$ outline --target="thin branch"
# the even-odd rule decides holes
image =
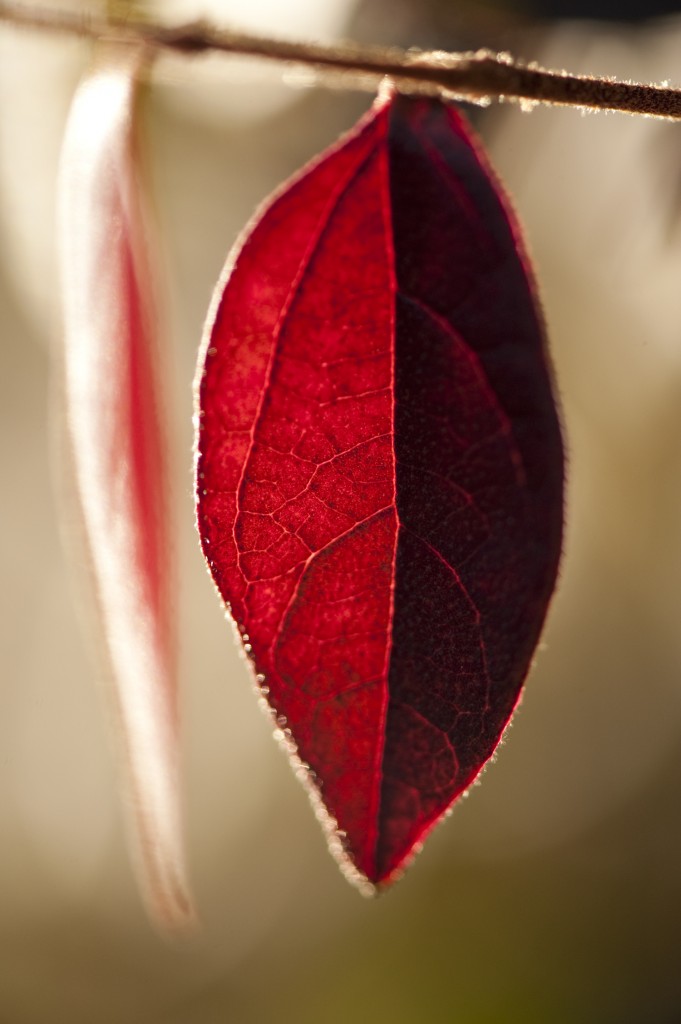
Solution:
[[[356,82],[377,81],[388,76],[404,91],[441,95],[484,103],[496,99],[531,104],[538,103],[617,111],[671,119],[681,119],[681,90],[548,70],[516,61],[506,54],[495,54],[487,50],[470,53],[433,52],[360,46],[349,44],[329,46],[264,38],[234,31],[215,29],[203,22],[170,27],[135,18],[98,18],[66,9],[43,8],[0,0],[0,20],[24,27],[78,35],[89,38],[112,37],[146,42],[150,47],[189,55],[216,52],[245,55],[306,66],[320,72],[343,73],[349,87]]]

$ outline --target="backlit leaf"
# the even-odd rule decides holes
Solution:
[[[137,183],[133,128],[135,93],[143,56],[139,49],[113,44],[99,46],[93,67],[84,77],[72,104],[61,157],[59,233],[64,320],[66,404],[78,493],[111,667],[131,790],[138,853],[145,890],[154,916],[166,927],[185,925],[192,917],[185,876],[177,782],[176,654],[169,613],[172,555],[169,542],[163,432],[160,416],[149,259],[145,238],[142,199]]]
[[[515,220],[461,114],[433,99],[382,97],[356,129],[273,198],[237,247],[215,296],[199,368],[197,488],[199,531],[212,575],[243,636],[269,703],[330,820],[334,847],[351,872],[376,885],[391,880],[491,756],[514,709],[537,642],[556,577],[562,529],[562,448],[535,291]]]

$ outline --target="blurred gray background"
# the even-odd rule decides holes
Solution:
[[[0,560],[0,1024],[219,1024],[385,1022],[392,1024],[673,1024],[681,1019],[678,923],[681,900],[681,125],[614,115],[503,106],[471,111],[524,224],[540,281],[569,452],[567,530],[561,582],[522,705],[493,766],[433,837],[397,888],[370,902],[349,887],[330,858],[306,797],[273,741],[202,561],[194,531],[191,468],[192,377],[202,325],[213,287],[235,237],[263,197],[366,110],[370,95],[303,85],[299,75],[227,57],[158,59],[143,97],[144,160],[161,244],[165,364],[171,383],[171,447],[181,579],[178,606],[182,653],[185,789],[190,867],[204,929],[182,943],[160,939],[146,920],[129,863],[110,727],[93,643],[78,611],[79,566],[64,545],[58,380],[60,325],[54,249],[54,195],[59,146],[71,95],[90,55],[87,43],[0,27]],[[681,22],[669,7],[639,9],[603,6],[451,3],[444,0],[158,0],[143,9],[169,20],[199,16],[279,35],[451,48],[487,45],[551,67],[681,85]]]

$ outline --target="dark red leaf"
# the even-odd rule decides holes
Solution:
[[[354,867],[373,884],[389,880],[490,757],[513,710],[536,644],[556,577],[562,525],[562,446],[546,362],[543,328],[517,226],[462,116],[435,100],[397,97],[381,101],[359,126],[269,203],[238,249],[217,292],[201,364],[198,451],[198,517],[204,551],[221,594],[245,637],[271,706],[289,732]]]

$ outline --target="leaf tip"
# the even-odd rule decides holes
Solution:
[[[133,847],[132,856],[145,905],[152,923],[162,934],[179,937],[189,935],[199,929],[199,919],[189,881],[184,852],[183,834],[179,821],[175,820],[178,812],[175,800],[169,809],[174,820],[170,821],[161,817],[158,807],[145,806],[141,799],[135,799],[131,810],[135,826],[129,833]]]

